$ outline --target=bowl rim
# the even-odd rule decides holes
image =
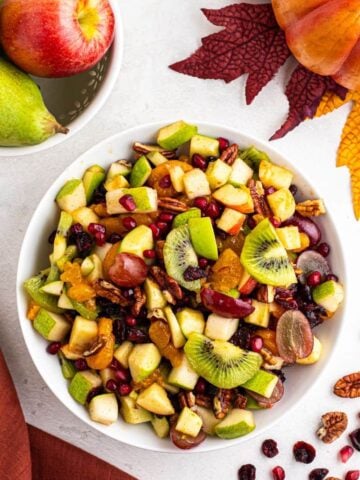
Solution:
[[[70,139],[91,121],[105,104],[113,90],[119,75],[123,60],[124,42],[124,29],[119,4],[117,0],[108,0],[114,12],[116,25],[114,39],[112,44],[107,52],[111,52],[108,69],[100,88],[89,106],[85,108],[77,118],[68,125],[70,127],[69,131],[66,135],[58,133],[43,142],[39,144],[19,147],[0,147],[0,157],[18,157],[41,152],[54,147]]]
[[[92,421],[89,416],[83,418],[73,409],[68,406],[66,402],[49,383],[45,375],[42,371],[40,362],[32,355],[32,346],[24,328],[24,321],[28,321],[21,305],[21,298],[24,294],[22,286],[22,268],[24,252],[24,246],[27,241],[31,225],[46,199],[62,177],[68,175],[73,168],[78,166],[98,148],[104,148],[119,138],[131,136],[141,130],[151,129],[155,132],[163,126],[172,123],[174,119],[166,120],[141,124],[119,132],[95,144],[72,162],[63,171],[49,187],[35,209],[29,223],[22,242],[19,256],[16,280],[16,290],[18,318],[25,343],[33,363],[44,382],[49,389],[62,404],[75,416],[99,432],[111,438],[127,445],[151,451],[165,453],[182,454],[184,450],[165,447],[150,446],[152,444],[131,441],[127,438],[120,439],[102,425]],[[348,304],[346,294],[340,310],[336,315],[336,321],[337,335],[332,343],[331,348],[315,379],[299,397],[279,417],[269,421],[265,426],[258,427],[248,435],[231,440],[216,439],[219,443],[204,442],[197,448],[188,450],[187,453],[204,453],[238,445],[241,443],[250,441],[259,435],[268,431],[293,411],[309,394],[323,376],[338,347],[341,338],[344,332],[344,327]],[[319,197],[318,192],[308,180],[307,176],[300,172],[289,159],[272,147],[269,143],[234,128],[219,123],[199,121],[195,119],[187,119],[188,123],[196,124],[200,129],[216,129],[220,133],[225,130],[235,137],[243,137],[249,146],[254,145],[269,154],[277,157],[276,163],[283,163],[291,165],[295,175],[300,175],[311,189],[313,195]],[[342,283],[347,284],[347,269],[343,249],[331,210],[327,210],[327,221],[332,230],[332,237],[339,247],[337,251],[337,260],[342,270]]]

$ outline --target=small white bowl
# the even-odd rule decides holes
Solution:
[[[44,142],[34,146],[14,147],[0,147],[0,157],[16,157],[40,152],[55,146],[67,140],[84,127],[98,112],[103,106],[113,89],[121,68],[123,54],[124,36],[120,8],[117,0],[109,0],[113,10],[116,24],[113,44],[103,58],[91,69],[80,74],[65,78],[49,79],[34,77],[35,82],[40,86],[47,107],[60,123],[69,128],[69,132],[65,135],[59,133]]]
[[[66,180],[73,177],[81,177],[85,169],[95,162],[105,167],[117,159],[133,158],[131,147],[134,141],[147,142],[154,142],[157,129],[170,122],[162,122],[137,127],[118,134],[98,144],[82,155],[63,172],[48,190],[37,207],[25,235],[19,259],[17,278],[17,307],[22,331],[31,357],[44,381],[63,404],[73,413],[89,425],[101,432],[124,443],[145,449],[162,452],[183,452],[171,444],[170,439],[159,439],[148,425],[129,425],[120,419],[114,425],[107,427],[91,421],[86,409],[74,401],[67,391],[67,382],[62,376],[57,357],[46,353],[47,342],[36,333],[26,315],[28,299],[23,288],[23,282],[40,270],[47,267],[50,248],[47,243],[47,238],[54,228],[58,218],[58,209],[53,199]],[[255,436],[262,433],[271,427],[300,402],[307,408],[304,398],[306,394],[324,371],[334,349],[344,322],[344,305],[330,321],[317,328],[317,334],[323,345],[323,354],[321,360],[315,365],[306,367],[296,366],[286,369],[287,380],[285,386],[285,394],[281,402],[271,409],[255,412],[257,428],[249,435],[232,440],[224,440],[217,438],[208,438],[196,448],[189,451],[197,453],[219,449],[249,441]],[[227,137],[244,148],[253,145],[267,153],[274,162],[289,168],[295,173],[295,181],[303,195],[312,198],[317,195],[316,190],[300,173],[293,165],[265,143],[240,133],[228,127],[200,122],[191,122],[199,125],[199,131],[205,135]],[[316,220],[337,255],[330,256],[330,262],[334,270],[346,286],[345,266],[340,242],[330,212],[322,218]]]

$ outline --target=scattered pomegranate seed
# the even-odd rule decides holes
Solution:
[[[61,343],[59,342],[52,342],[47,346],[46,350],[49,354],[53,355],[57,354],[60,349],[61,345]]]
[[[238,480],[255,480],[256,478],[256,470],[255,466],[250,464],[246,464],[241,467],[238,472]]]
[[[360,451],[360,428],[355,430],[349,434],[349,437],[353,446],[356,450]]]
[[[254,352],[260,352],[263,347],[263,339],[259,336],[255,336],[251,338],[250,343],[250,349]]]
[[[137,322],[136,318],[132,316],[127,316],[125,319],[126,326],[127,325],[131,327],[136,326]]]
[[[109,379],[106,383],[106,389],[112,392],[116,391],[118,386],[116,381],[112,379]]]
[[[246,223],[249,229],[250,227],[251,231],[256,226],[256,222],[252,216],[248,216]]]
[[[317,252],[321,254],[323,257],[327,257],[329,255],[330,251],[330,247],[328,243],[322,242],[317,248]]]
[[[156,221],[156,226],[162,231],[166,230],[168,227],[168,223],[164,222],[162,222],[158,221],[157,223]]]
[[[162,177],[159,182],[159,186],[162,188],[167,188],[171,187],[171,179],[170,175],[166,175]]]
[[[320,272],[319,271],[315,271],[308,275],[307,280],[307,284],[312,287],[319,285],[321,282],[322,276]]]
[[[118,381],[122,383],[127,383],[130,379],[130,375],[129,371],[120,366],[120,368],[119,369],[115,371],[115,376]]]
[[[346,473],[345,480],[358,480],[360,477],[360,471],[358,470],[354,470]]]
[[[93,398],[98,395],[102,392],[102,387],[98,387],[93,389],[89,392],[89,393],[87,397],[87,402],[90,402],[92,399]]]
[[[153,235],[154,238],[157,239],[159,238],[160,234],[160,230],[158,226],[155,224],[153,223],[148,226],[151,228]]]
[[[96,232],[94,236],[96,245],[99,246],[103,246],[106,242],[106,237],[105,233],[100,232]]]
[[[211,217],[209,218],[215,219],[219,217],[220,215],[220,208],[218,204],[214,201],[211,201],[207,207],[205,211],[206,216]]]
[[[339,280],[337,276],[333,274],[329,274],[326,276],[326,280],[328,281],[332,281],[330,280],[337,282]]]
[[[202,170],[205,170],[207,165],[207,163],[203,156],[202,156],[198,154],[194,154],[192,157],[192,164],[193,166]]]
[[[292,195],[294,196],[296,195],[298,191],[298,187],[296,185],[292,184],[293,185],[290,185],[289,189]]]
[[[341,449],[339,453],[340,457],[342,463],[346,463],[350,458],[353,455],[354,451],[353,447],[349,446],[351,445],[347,445]]]
[[[272,471],[273,479],[276,480],[284,480],[285,478],[285,473],[284,469],[280,466],[276,466]]]
[[[75,235],[83,232],[82,226],[78,223],[77,223],[73,225],[72,225],[70,229],[70,233]]]
[[[208,263],[208,259],[204,258],[200,258],[198,264],[199,262],[199,267],[203,269],[206,268],[209,262]]]
[[[219,143],[219,148],[220,152],[222,152],[227,148],[229,147],[230,143],[228,139],[221,137],[217,138],[217,139]]]
[[[76,360],[75,360],[74,364],[76,369],[79,371],[83,371],[88,369],[87,363],[85,359],[81,358]]]
[[[322,480],[326,477],[329,472],[329,470],[324,468],[319,468],[312,470],[309,474],[309,480]]]
[[[275,228],[279,228],[281,224],[281,221],[276,217],[270,217],[270,221]]]
[[[122,383],[124,384],[119,385],[118,388],[118,392],[120,395],[121,396],[126,396],[130,394],[132,390],[132,388],[130,384]]]
[[[197,394],[201,394],[205,393],[206,387],[206,382],[203,378],[199,378],[195,386],[195,391]]]
[[[94,235],[99,232],[105,234],[106,232],[106,230],[104,226],[100,224],[96,223],[91,223],[88,225],[88,229],[89,233],[93,234]]]
[[[173,221],[174,215],[175,214],[165,212],[161,212],[159,216],[159,220],[163,222],[169,223]]]
[[[119,363],[116,359],[117,358],[113,358],[109,366],[109,368],[116,370],[120,368],[120,364]]]
[[[277,442],[271,439],[266,439],[262,444],[262,445],[261,449],[264,455],[269,458],[272,458],[278,455],[279,451],[277,447]]]
[[[107,241],[112,244],[119,242],[122,238],[119,234],[115,233],[113,233],[108,237]]]
[[[293,448],[293,453],[296,461],[299,462],[307,464],[311,463],[314,459],[316,455],[316,451],[314,447],[306,442],[300,441],[296,443],[295,444]]]
[[[265,189],[265,195],[270,195],[274,193],[275,193],[276,189],[273,187],[269,187]]]
[[[137,223],[135,219],[131,217],[126,217],[122,219],[122,223],[125,228],[129,231],[133,229],[137,226]]]
[[[196,197],[194,201],[194,206],[198,208],[203,211],[204,210],[207,208],[208,204],[208,200],[204,197]]]
[[[119,203],[128,211],[133,211],[136,209],[136,205],[132,195],[126,194],[127,195],[123,195],[119,200]]]
[[[156,253],[155,250],[151,249],[148,249],[143,251],[143,255],[145,258],[152,259],[156,257]]]

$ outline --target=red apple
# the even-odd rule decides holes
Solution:
[[[0,42],[7,55],[15,64],[26,72],[41,77],[64,77],[73,75],[89,69],[99,61],[110,47],[114,36],[115,20],[113,12],[108,0],[3,0],[0,12]]]

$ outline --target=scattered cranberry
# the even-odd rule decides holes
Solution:
[[[266,195],[270,195],[274,193],[275,193],[276,189],[273,187],[269,187],[265,189],[265,193]]]
[[[220,153],[222,152],[229,147],[230,143],[228,139],[221,137],[220,137],[217,139],[219,143],[219,147]]]
[[[272,471],[273,477],[274,480],[284,480],[285,478],[285,473],[284,469],[280,466],[276,466]]]
[[[200,258],[198,264],[199,262],[199,267],[203,269],[207,267],[208,263],[208,260],[205,258]]]
[[[89,393],[87,397],[87,402],[90,402],[92,399],[93,398],[98,395],[102,392],[102,387],[98,387],[93,389],[89,392]]]
[[[298,187],[296,185],[292,184],[293,185],[290,185],[289,189],[292,195],[294,196],[296,195],[298,191]]]
[[[358,480],[360,477],[360,471],[358,470],[354,470],[346,473],[345,480]]]
[[[270,221],[275,228],[279,228],[281,224],[281,221],[277,218],[272,216],[271,218],[270,216]]]
[[[143,256],[148,259],[152,259],[156,257],[156,253],[155,250],[151,249],[147,249],[149,250],[144,250],[143,252]]]
[[[52,245],[54,244],[56,233],[57,235],[57,231],[55,230],[49,235],[48,239],[48,243]]]
[[[262,444],[261,450],[266,457],[271,458],[276,457],[274,456],[278,455],[279,451],[277,447],[277,442],[271,439],[266,439]]]
[[[246,464],[241,467],[238,472],[238,480],[255,480],[256,478],[256,467],[250,464]]]
[[[159,220],[163,222],[169,223],[173,221],[174,215],[175,214],[165,212],[161,212],[159,216]]]
[[[353,455],[354,451],[353,447],[352,447],[348,445],[341,449],[339,453],[340,457],[342,463],[346,463],[350,458]]]
[[[263,347],[263,339],[259,336],[255,336],[251,338],[250,343],[250,347],[253,352],[260,352]]]
[[[70,229],[70,233],[76,235],[83,232],[82,226],[78,223],[77,223],[73,225],[72,225]]]
[[[256,222],[252,216],[249,216],[246,223],[249,229],[250,227],[251,231],[256,226]]]
[[[125,228],[129,231],[134,229],[137,225],[137,223],[135,219],[131,217],[126,217],[122,219],[122,223]]]
[[[307,278],[307,285],[311,287],[314,287],[320,284],[321,282],[322,276],[320,272],[319,271],[315,271],[311,273],[310,273]]]
[[[329,472],[329,470],[324,468],[319,468],[312,470],[309,474],[309,480],[322,480],[326,477]]]
[[[213,219],[215,219],[219,217],[220,215],[220,210],[219,206],[215,201],[211,201],[207,207],[205,211],[205,215]]]
[[[113,358],[109,366],[109,368],[116,370],[120,368],[120,365],[116,358]]]
[[[206,272],[200,268],[198,267],[194,267],[190,266],[184,271],[183,276],[183,278],[187,281],[192,281],[200,279],[206,277]]]
[[[128,326],[133,327],[137,324],[137,321],[135,317],[131,316],[127,316],[125,319],[125,322]]]
[[[118,392],[120,395],[121,396],[126,396],[130,394],[132,390],[132,388],[130,384],[124,383],[118,386]]]
[[[207,163],[204,157],[198,154],[194,154],[192,157],[192,164],[193,166],[202,170],[205,170],[207,165]]]
[[[126,383],[130,380],[130,376],[129,371],[120,366],[118,370],[115,371],[115,376],[116,380],[122,383]]]
[[[107,241],[112,244],[114,244],[120,241],[122,238],[119,234],[115,233],[113,233],[108,237]]]
[[[74,364],[76,369],[79,371],[83,371],[88,369],[87,363],[85,359],[81,358],[76,360],[75,360]]]
[[[159,184],[160,187],[165,189],[171,187],[171,179],[170,175],[165,175],[160,179]]]
[[[329,274],[327,275],[326,276],[326,280],[329,281],[333,281],[337,282],[339,280],[337,276],[333,274]]]
[[[194,201],[194,206],[198,208],[203,211],[204,210],[207,208],[208,204],[208,200],[204,197],[196,197]]]
[[[360,428],[359,428],[349,434],[349,437],[353,446],[356,450],[360,451]]]
[[[136,209],[136,205],[134,200],[132,196],[128,194],[125,194],[127,195],[123,195],[119,200],[119,203],[128,211],[133,211]]]
[[[57,354],[60,349],[61,345],[61,343],[59,342],[52,342],[47,346],[46,350],[49,354],[53,355]]]
[[[160,235],[160,230],[158,226],[155,224],[153,223],[149,225],[150,229],[152,230],[153,236],[156,239],[158,239]]]
[[[159,231],[163,231],[167,229],[168,228],[168,224],[166,222],[162,222],[158,221],[157,223],[156,221],[156,226],[161,230]]]
[[[314,447],[306,442],[300,441],[296,443],[295,444],[293,448],[293,452],[295,459],[297,462],[301,462],[307,464],[311,463],[314,459],[316,455],[316,451]]]
[[[147,333],[143,330],[139,328],[134,327],[130,327],[127,333],[127,340],[134,343],[139,344],[146,343],[149,341],[149,337]]]
[[[197,394],[201,394],[205,393],[206,387],[206,382],[203,378],[199,378],[195,386],[195,391]]]
[[[328,243],[322,242],[324,243],[319,244],[319,245],[316,250],[317,250],[317,252],[321,254],[323,257],[327,257],[329,255],[330,251],[330,247]]]
[[[115,380],[111,379],[109,379],[106,383],[106,389],[112,392],[114,392],[116,391],[118,386]]]

